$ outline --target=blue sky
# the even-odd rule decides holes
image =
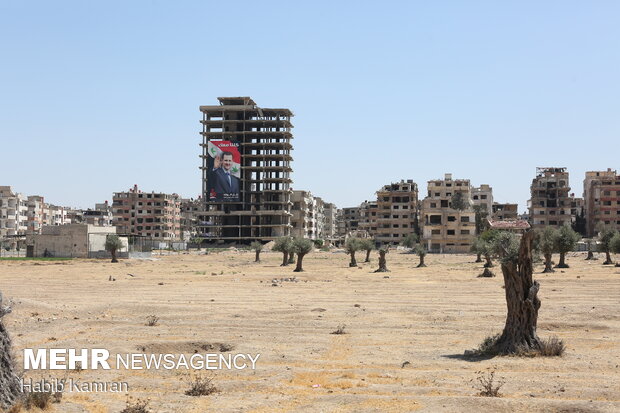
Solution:
[[[112,1],[0,1],[0,184],[10,184],[22,193],[43,195],[51,203],[88,208],[137,183],[144,190],[175,192],[187,197],[200,195],[199,160],[200,105],[217,104],[217,96],[250,96],[262,107],[289,107],[294,113],[294,189],[307,189],[340,207],[360,204],[384,184],[403,179],[415,179],[424,195],[427,181],[451,172],[455,178],[470,178],[475,185],[490,183],[498,202],[517,202],[523,212],[536,166],[568,166],[573,190],[580,197],[585,170],[619,169],[620,101],[620,3],[612,1],[448,1],[434,2],[318,1],[308,2]]]

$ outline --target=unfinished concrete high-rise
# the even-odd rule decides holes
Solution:
[[[414,181],[409,179],[383,186],[377,193],[377,206],[376,231],[370,231],[370,235],[374,237],[377,242],[384,244],[390,244],[397,245],[404,240],[406,236],[417,232],[418,228],[418,189],[417,185]]]
[[[530,222],[533,228],[543,228],[547,226],[560,227],[565,224],[571,224],[572,220],[571,209],[571,199],[569,195],[570,190],[569,181],[569,174],[566,167],[538,167],[536,171],[536,176],[533,180],[531,186],[531,198],[528,203],[530,218]]]
[[[202,198],[205,203],[205,209],[199,221],[199,235],[209,240],[222,242],[245,243],[255,240],[266,241],[291,234],[291,153],[292,147],[291,118],[294,114],[287,108],[261,108],[249,97],[219,97],[219,105],[200,106],[202,117]],[[234,166],[228,172],[225,160],[228,155]],[[229,181],[219,186],[229,189],[218,189],[220,175]]]
[[[595,236],[598,228],[601,225],[615,228],[620,230],[620,176],[615,169],[608,168],[607,171],[587,171],[584,181],[584,202],[586,222],[586,232],[589,237]]]

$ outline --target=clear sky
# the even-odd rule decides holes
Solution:
[[[305,2],[235,1],[34,1],[0,0],[0,185],[11,185],[27,195],[39,194],[56,204],[88,208],[135,184],[148,191],[176,192],[187,198],[200,195],[200,105],[217,104],[217,96],[250,96],[262,107],[289,107],[294,113],[294,189],[307,189],[340,207],[357,205],[385,184],[402,179],[415,179],[424,195],[427,181],[451,172],[455,178],[470,178],[474,185],[489,183],[498,202],[517,202],[523,212],[536,166],[568,166],[572,190],[581,197],[585,170],[620,169],[620,2],[614,1],[320,1]]]

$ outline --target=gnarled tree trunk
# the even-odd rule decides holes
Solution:
[[[304,258],[305,254],[299,254],[298,252],[297,257],[297,262],[296,267],[294,270],[294,272],[301,272],[303,271],[302,264],[303,256]]]
[[[535,232],[531,231],[523,236],[520,244],[518,262],[503,262],[501,266],[504,278],[507,307],[507,316],[505,326],[502,334],[495,344],[495,350],[500,354],[510,354],[519,351],[536,350],[540,348],[541,343],[536,331],[538,313],[541,303],[537,296],[540,284],[532,279],[533,268],[532,259],[532,244]]]
[[[355,252],[351,252],[351,260],[349,266],[350,267],[357,267],[357,264],[355,256]]]
[[[289,252],[289,258],[288,263],[290,264],[294,264],[295,262],[295,253],[291,252],[290,254]]]
[[[477,257],[475,262],[478,263],[482,262],[481,253],[477,253]]]
[[[544,253],[545,263],[545,268],[542,273],[546,273],[555,272],[553,268],[552,267],[552,254],[548,253]]]
[[[555,267],[560,268],[569,268],[569,267],[565,262],[565,253],[560,253],[560,259],[559,264]]]
[[[112,249],[110,252],[111,254],[111,262],[114,263],[118,263],[117,256],[116,257],[117,252],[116,249]]]
[[[489,255],[485,255],[486,264],[485,262],[484,267],[485,268],[489,268],[493,267],[493,262],[492,264],[491,256]]]
[[[0,292],[0,408],[7,409],[15,403],[20,393],[20,389],[18,377],[15,373],[11,353],[11,343],[10,338],[2,321],[2,317],[11,311],[9,307],[4,307],[2,303],[2,295]]]
[[[366,253],[366,257],[365,262],[370,262],[370,258],[371,250],[367,250]]]
[[[594,255],[592,250],[590,249],[589,248],[588,253],[586,260],[592,260],[594,259]]]
[[[260,250],[256,250],[255,253],[255,262],[260,262],[260,252],[261,252]]]
[[[612,259],[611,258],[610,253],[609,251],[605,251],[606,255],[606,259],[603,265],[612,265],[613,263]]]
[[[420,255],[419,258],[420,260],[418,265],[416,266],[419,267],[426,267],[424,260],[425,256],[424,255]]]
[[[387,264],[385,256],[387,252],[387,251],[380,250],[379,253],[379,268],[374,272],[390,272],[387,268]]]
[[[282,266],[287,266],[288,264],[288,252],[284,251],[286,252],[283,252],[283,261],[281,265]]]

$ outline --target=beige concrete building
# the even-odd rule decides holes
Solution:
[[[323,239],[327,241],[333,242],[338,239],[337,230],[337,208],[335,204],[331,203],[324,203],[324,230]]]
[[[472,207],[473,203],[470,181],[466,179],[453,179],[451,174],[445,174],[444,179],[428,181],[428,193],[422,204],[422,242],[430,252],[443,253],[457,253],[469,252],[475,236],[475,213]],[[461,199],[465,206],[463,210],[452,209],[452,203],[457,197]]]
[[[103,227],[85,224],[68,224],[59,226],[43,226],[39,234],[29,234],[26,238],[26,255],[30,257],[42,257],[46,256],[76,258],[85,258],[108,257],[109,253],[105,249],[105,244],[107,236],[116,234],[116,227]],[[126,237],[121,237],[124,247],[118,254],[119,257],[126,256],[128,249],[128,242]]]
[[[479,187],[472,188],[472,199],[473,205],[480,205],[490,216],[492,213],[493,203],[493,195],[492,188],[487,184],[483,184]]]
[[[560,227],[565,224],[571,224],[572,220],[571,211],[571,200],[569,194],[570,190],[569,181],[569,174],[566,168],[560,167],[538,167],[536,175],[531,184],[531,198],[528,202],[530,214],[530,222],[533,228],[543,228],[546,226]]]
[[[586,221],[586,232],[589,237],[595,236],[600,225],[610,226],[620,230],[620,175],[609,167],[606,171],[591,171],[587,172],[584,180],[584,202],[583,204]]]
[[[293,190],[291,196],[291,200],[293,204],[291,209],[292,215],[291,223],[292,225],[291,235],[295,237],[299,237],[311,239],[319,239],[323,240],[333,238],[334,215],[335,206],[332,205],[330,212],[332,215],[331,223],[327,223],[328,219],[325,214],[325,203],[321,197],[314,197],[310,191],[298,190]]]
[[[204,208],[204,204],[200,196],[198,199],[181,199],[180,205],[181,213],[181,229],[182,239],[185,241],[189,241],[190,239],[198,236],[200,224],[200,218]]]
[[[376,241],[382,244],[387,244],[398,245],[406,236],[415,232],[418,224],[418,191],[417,184],[411,180],[402,180],[399,182],[383,186],[377,193],[376,230],[371,223],[369,234],[374,237]],[[372,211],[370,211],[372,219]]]
[[[360,204],[359,211],[360,216],[358,226],[359,231],[365,231],[368,235],[372,234],[373,236],[377,233],[378,225],[378,205],[376,201],[365,201]]]
[[[14,250],[17,247],[19,239],[25,235],[27,231],[28,216],[27,215],[28,209],[26,197],[20,193],[14,192],[10,186],[0,186],[0,239],[1,247],[7,247]]]
[[[95,204],[95,208],[83,211],[82,215],[83,219],[83,223],[91,225],[102,226],[108,227],[113,225],[114,218],[112,205],[111,205],[106,201],[103,203],[99,203]]]
[[[347,207],[340,209],[337,218],[337,223],[338,233],[339,237],[345,237],[352,231],[358,231],[361,217],[361,209],[358,205],[358,207]]]
[[[112,206],[114,218],[113,222],[119,234],[126,235],[134,235],[160,241],[179,241],[181,237],[181,221],[180,200],[178,195],[152,192],[148,193],[142,192],[136,185],[127,192],[120,192],[114,193]]]
[[[492,214],[489,215],[494,220],[500,221],[503,220],[518,220],[518,204],[510,203],[500,203],[494,202],[492,206]]]

